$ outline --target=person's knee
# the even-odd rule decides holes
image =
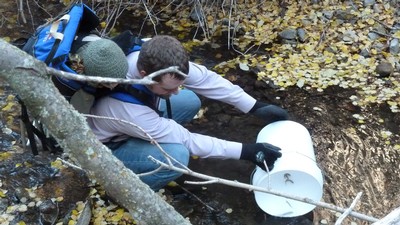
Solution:
[[[185,166],[187,166],[189,162],[189,159],[190,155],[189,151],[186,147],[181,144],[174,144],[168,148],[170,148],[170,150],[166,152],[174,159],[180,163],[173,162],[173,165],[179,167],[179,163],[181,164]]]
[[[152,189],[156,191],[160,189],[166,185],[170,182],[175,180],[180,177],[183,173],[170,169],[164,168],[154,174],[149,176],[145,176],[141,178],[144,182],[148,184]],[[174,166],[182,169],[182,165],[186,167],[188,165],[190,156],[189,151],[186,147],[180,144],[161,144],[164,150],[172,159],[171,161]],[[168,163],[168,160],[164,159],[166,160],[161,160],[165,163]]]
[[[189,91],[186,93],[188,101],[186,102],[186,106],[190,111],[198,113],[197,112],[200,110],[201,106],[201,101],[199,97],[193,92],[191,91]]]

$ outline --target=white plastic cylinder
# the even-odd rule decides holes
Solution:
[[[257,166],[254,172],[252,178],[253,185],[271,189],[286,194],[303,198],[307,198],[318,202],[322,198],[323,192],[323,180],[322,173],[317,165],[314,152],[313,145],[309,132],[303,125],[293,121],[286,120],[272,123],[263,128],[259,133],[257,139],[258,143],[266,142],[272,144],[281,148],[282,156],[275,162],[273,170],[268,173]],[[292,217],[304,215],[314,209],[315,205],[310,204],[266,193],[255,191],[255,199],[258,205],[262,210],[271,215],[281,217]]]

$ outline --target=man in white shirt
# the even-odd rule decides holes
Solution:
[[[265,169],[264,159],[269,169],[273,168],[274,161],[281,156],[280,149],[267,143],[260,143],[244,144],[232,141],[224,140],[209,136],[191,132],[181,125],[192,120],[200,108],[201,104],[197,94],[232,105],[244,113],[249,113],[265,119],[267,123],[288,119],[287,111],[282,108],[257,101],[238,86],[205,67],[189,61],[189,56],[179,41],[170,36],[159,35],[144,43],[140,52],[133,52],[127,56],[129,67],[127,78],[139,79],[156,71],[177,65],[180,71],[188,75],[187,77],[174,73],[168,73],[158,76],[154,80],[159,83],[151,85],[131,85],[145,98],[128,96],[124,93],[118,93],[103,97],[97,101],[91,110],[91,114],[115,118],[135,124],[144,130],[146,134],[141,130],[130,124],[119,121],[95,118],[88,118],[88,123],[98,138],[112,150],[114,155],[118,158],[129,168],[137,174],[149,172],[160,167],[148,158],[149,154],[162,162],[167,162],[164,156],[155,145],[151,143],[147,134],[157,141],[168,154],[184,165],[188,165],[190,155],[225,159],[229,158],[248,160]],[[146,183],[154,190],[158,190],[174,179],[178,178],[181,174],[175,171],[163,169],[149,175],[141,176],[142,181]],[[165,101],[169,97],[172,107],[172,119],[166,118]]]

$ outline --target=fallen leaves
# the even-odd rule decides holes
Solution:
[[[357,1],[358,8],[335,2],[325,1],[321,4],[303,3],[293,1],[284,8],[277,2],[269,1],[258,4],[254,1],[248,1],[246,5],[239,2],[235,5],[231,24],[236,23],[235,27],[241,27],[243,34],[236,34],[236,29],[232,30],[233,41],[235,48],[243,54],[237,58],[218,64],[215,68],[218,72],[225,74],[232,69],[239,69],[245,72],[257,67],[259,79],[273,82],[283,90],[293,86],[321,91],[330,86],[337,85],[344,88],[355,88],[358,92],[359,97],[356,104],[363,107],[373,104],[390,103],[393,112],[399,112],[397,99],[400,95],[399,74],[386,78],[380,78],[375,71],[377,64],[383,59],[392,62],[393,66],[398,66],[400,57],[384,50],[390,38],[400,38],[400,31],[393,30],[393,34],[381,35],[375,41],[367,36],[373,29],[391,31],[387,28],[395,24],[393,17],[393,8],[384,3],[377,2],[374,9],[365,6]],[[304,43],[288,44],[279,43],[277,39],[279,32],[289,29],[296,29],[301,28],[306,31],[307,37]],[[207,17],[208,26],[216,27],[217,22],[227,18],[225,13],[215,15],[212,19]],[[264,50],[268,52],[268,57],[263,54]],[[261,48],[261,52],[251,50]],[[361,54],[362,50],[369,55]],[[186,26],[180,22],[182,27]]]

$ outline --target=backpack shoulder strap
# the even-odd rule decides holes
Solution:
[[[140,38],[134,35],[133,34],[131,31],[127,30],[125,31],[111,39],[112,40],[122,49],[125,54],[126,55],[127,55],[135,51],[139,51],[143,42]]]
[[[113,98],[121,101],[130,103],[134,104],[145,105],[149,107],[158,112],[158,110],[154,104],[153,101],[154,97],[155,96],[148,93],[147,93],[140,87],[144,85],[118,84],[116,87],[111,90],[107,88],[105,88],[97,89],[95,95],[96,99],[99,99],[106,96],[109,96]]]

